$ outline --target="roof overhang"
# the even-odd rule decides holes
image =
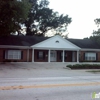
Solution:
[[[82,51],[100,51],[100,49],[96,49],[84,48],[79,49]]]
[[[0,48],[15,48],[19,49],[17,48],[22,49],[31,49],[31,47],[29,46],[21,46],[9,45],[0,45]]]

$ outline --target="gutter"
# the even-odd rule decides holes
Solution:
[[[6,45],[0,45],[0,48],[14,48],[27,49],[31,49],[31,47],[29,46],[21,46],[9,45],[10,46]]]
[[[96,49],[84,48],[79,49],[82,51],[100,51],[100,49]]]

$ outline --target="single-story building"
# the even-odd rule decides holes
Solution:
[[[99,62],[100,60],[100,45],[90,39],[70,39],[62,38],[61,36],[57,35],[52,37],[47,37],[29,36],[16,36],[0,37],[0,62],[12,61],[13,62],[87,62],[85,61]]]

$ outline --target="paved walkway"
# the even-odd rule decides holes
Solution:
[[[68,64],[64,63],[7,63],[5,64],[0,64],[0,78],[28,78],[43,77],[63,77],[78,76],[90,76],[95,74],[88,72],[85,71],[87,70],[71,70],[68,68],[66,68],[66,65]],[[95,75],[97,75],[96,73]]]

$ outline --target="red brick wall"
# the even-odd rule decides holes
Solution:
[[[23,56],[21,60],[19,61],[22,62],[27,62],[27,51],[29,50],[25,49],[22,49],[24,50],[20,50],[23,52]]]
[[[34,52],[34,62],[48,62],[48,50],[39,50],[35,49]],[[43,51],[44,53],[44,57],[45,55],[44,59],[38,59],[38,53],[39,51]]]
[[[80,62],[85,60],[84,55],[85,51],[80,51],[79,60]]]
[[[100,52],[99,51],[95,52],[97,53],[97,61],[100,61]]]

